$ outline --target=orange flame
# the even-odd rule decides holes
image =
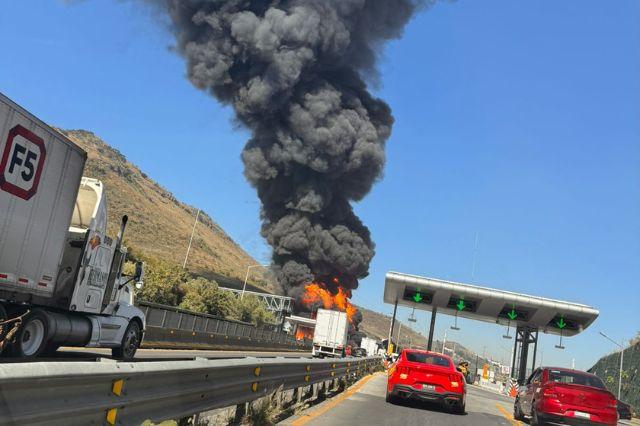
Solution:
[[[301,302],[306,306],[310,306],[321,302],[323,308],[342,311],[347,313],[347,317],[351,323],[353,321],[353,317],[358,310],[352,305],[348,299],[350,295],[349,292],[341,287],[338,287],[338,292],[334,295],[325,288],[324,284],[320,283],[312,283],[305,286],[305,291],[301,298]],[[338,283],[338,278],[332,278],[333,282]]]
[[[313,335],[314,333],[313,329],[306,327],[302,326],[298,326],[295,335],[296,340],[311,339],[309,340],[313,339]]]

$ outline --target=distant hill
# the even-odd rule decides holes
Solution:
[[[84,175],[101,180],[106,185],[109,222],[109,231],[113,236],[117,235],[121,216],[126,214],[130,217],[125,235],[125,244],[135,252],[181,265],[184,259],[197,209],[180,201],[170,192],[154,181],[136,166],[128,161],[119,151],[111,147],[90,131],[56,129],[88,152],[88,160]],[[258,263],[226,234],[223,229],[205,213],[201,211],[187,266],[189,272],[216,280],[221,286],[237,288],[241,286],[248,266]],[[265,279],[257,267],[252,272],[252,282],[257,288],[272,291],[272,285]]]
[[[624,358],[622,388],[621,400],[628,403],[633,407],[636,414],[640,414],[640,341],[636,338],[629,347],[624,350]],[[589,371],[600,377],[605,383],[610,391],[617,395],[620,359],[620,350],[601,358],[596,363]]]

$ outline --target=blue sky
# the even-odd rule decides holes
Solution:
[[[402,39],[389,44],[381,56],[381,84],[373,90],[390,103],[397,121],[389,143],[385,177],[356,208],[378,243],[370,274],[353,296],[356,303],[389,314],[392,308],[382,303],[384,273],[391,270],[468,282],[588,304],[602,311],[599,320],[580,336],[565,341],[566,351],[555,350],[556,337],[543,336],[544,363],[569,365],[574,357],[578,368],[587,368],[612,346],[597,334],[601,330],[620,340],[631,338],[640,328],[640,312],[635,307],[640,279],[640,22],[640,3],[633,1],[554,0],[520,2],[502,0],[442,2],[413,19]],[[92,130],[182,200],[205,209],[233,238],[258,259],[267,260],[269,251],[259,236],[259,205],[253,191],[244,180],[239,155],[248,133],[233,126],[231,111],[189,85],[182,60],[171,51],[172,39],[161,20],[138,3],[107,0],[72,2],[33,0],[5,3],[0,14],[0,90],[54,126]],[[504,329],[463,319],[460,332],[449,331],[447,336],[481,352],[483,348],[498,358],[504,358],[511,343],[500,339]],[[453,319],[441,316],[435,333],[440,339]],[[478,237],[475,277],[472,273],[476,233]],[[415,327],[426,331],[426,314]],[[410,311],[400,311],[404,320]]]

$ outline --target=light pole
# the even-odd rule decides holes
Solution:
[[[247,268],[247,272],[245,278],[241,295],[241,300],[243,299],[246,289],[247,282],[251,268],[258,267],[267,267],[271,265],[267,264],[256,264],[254,265],[249,265]]]
[[[188,247],[183,264],[183,269],[186,268],[186,265],[188,257],[192,243],[197,222],[199,217],[200,211],[198,208],[196,217],[193,226],[192,231],[189,242]]]
[[[622,398],[621,397],[622,371],[623,373],[623,360],[624,348],[623,344],[617,342],[602,332],[599,332],[600,336],[601,335],[616,345],[620,348],[620,362],[619,373],[618,394],[618,399]]]

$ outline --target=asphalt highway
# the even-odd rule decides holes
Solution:
[[[465,425],[472,426],[495,425],[522,425],[522,423],[514,421],[512,417],[513,399],[475,386],[469,386],[467,395],[466,414],[462,415],[452,414],[437,405],[413,402],[403,402],[392,404],[385,402],[385,387],[387,378],[385,374],[377,374],[354,392],[349,394],[341,401],[337,395],[333,401],[329,400],[284,423],[295,426],[307,425],[312,426],[333,426],[338,425],[361,426],[383,425],[388,426],[435,425]]]

